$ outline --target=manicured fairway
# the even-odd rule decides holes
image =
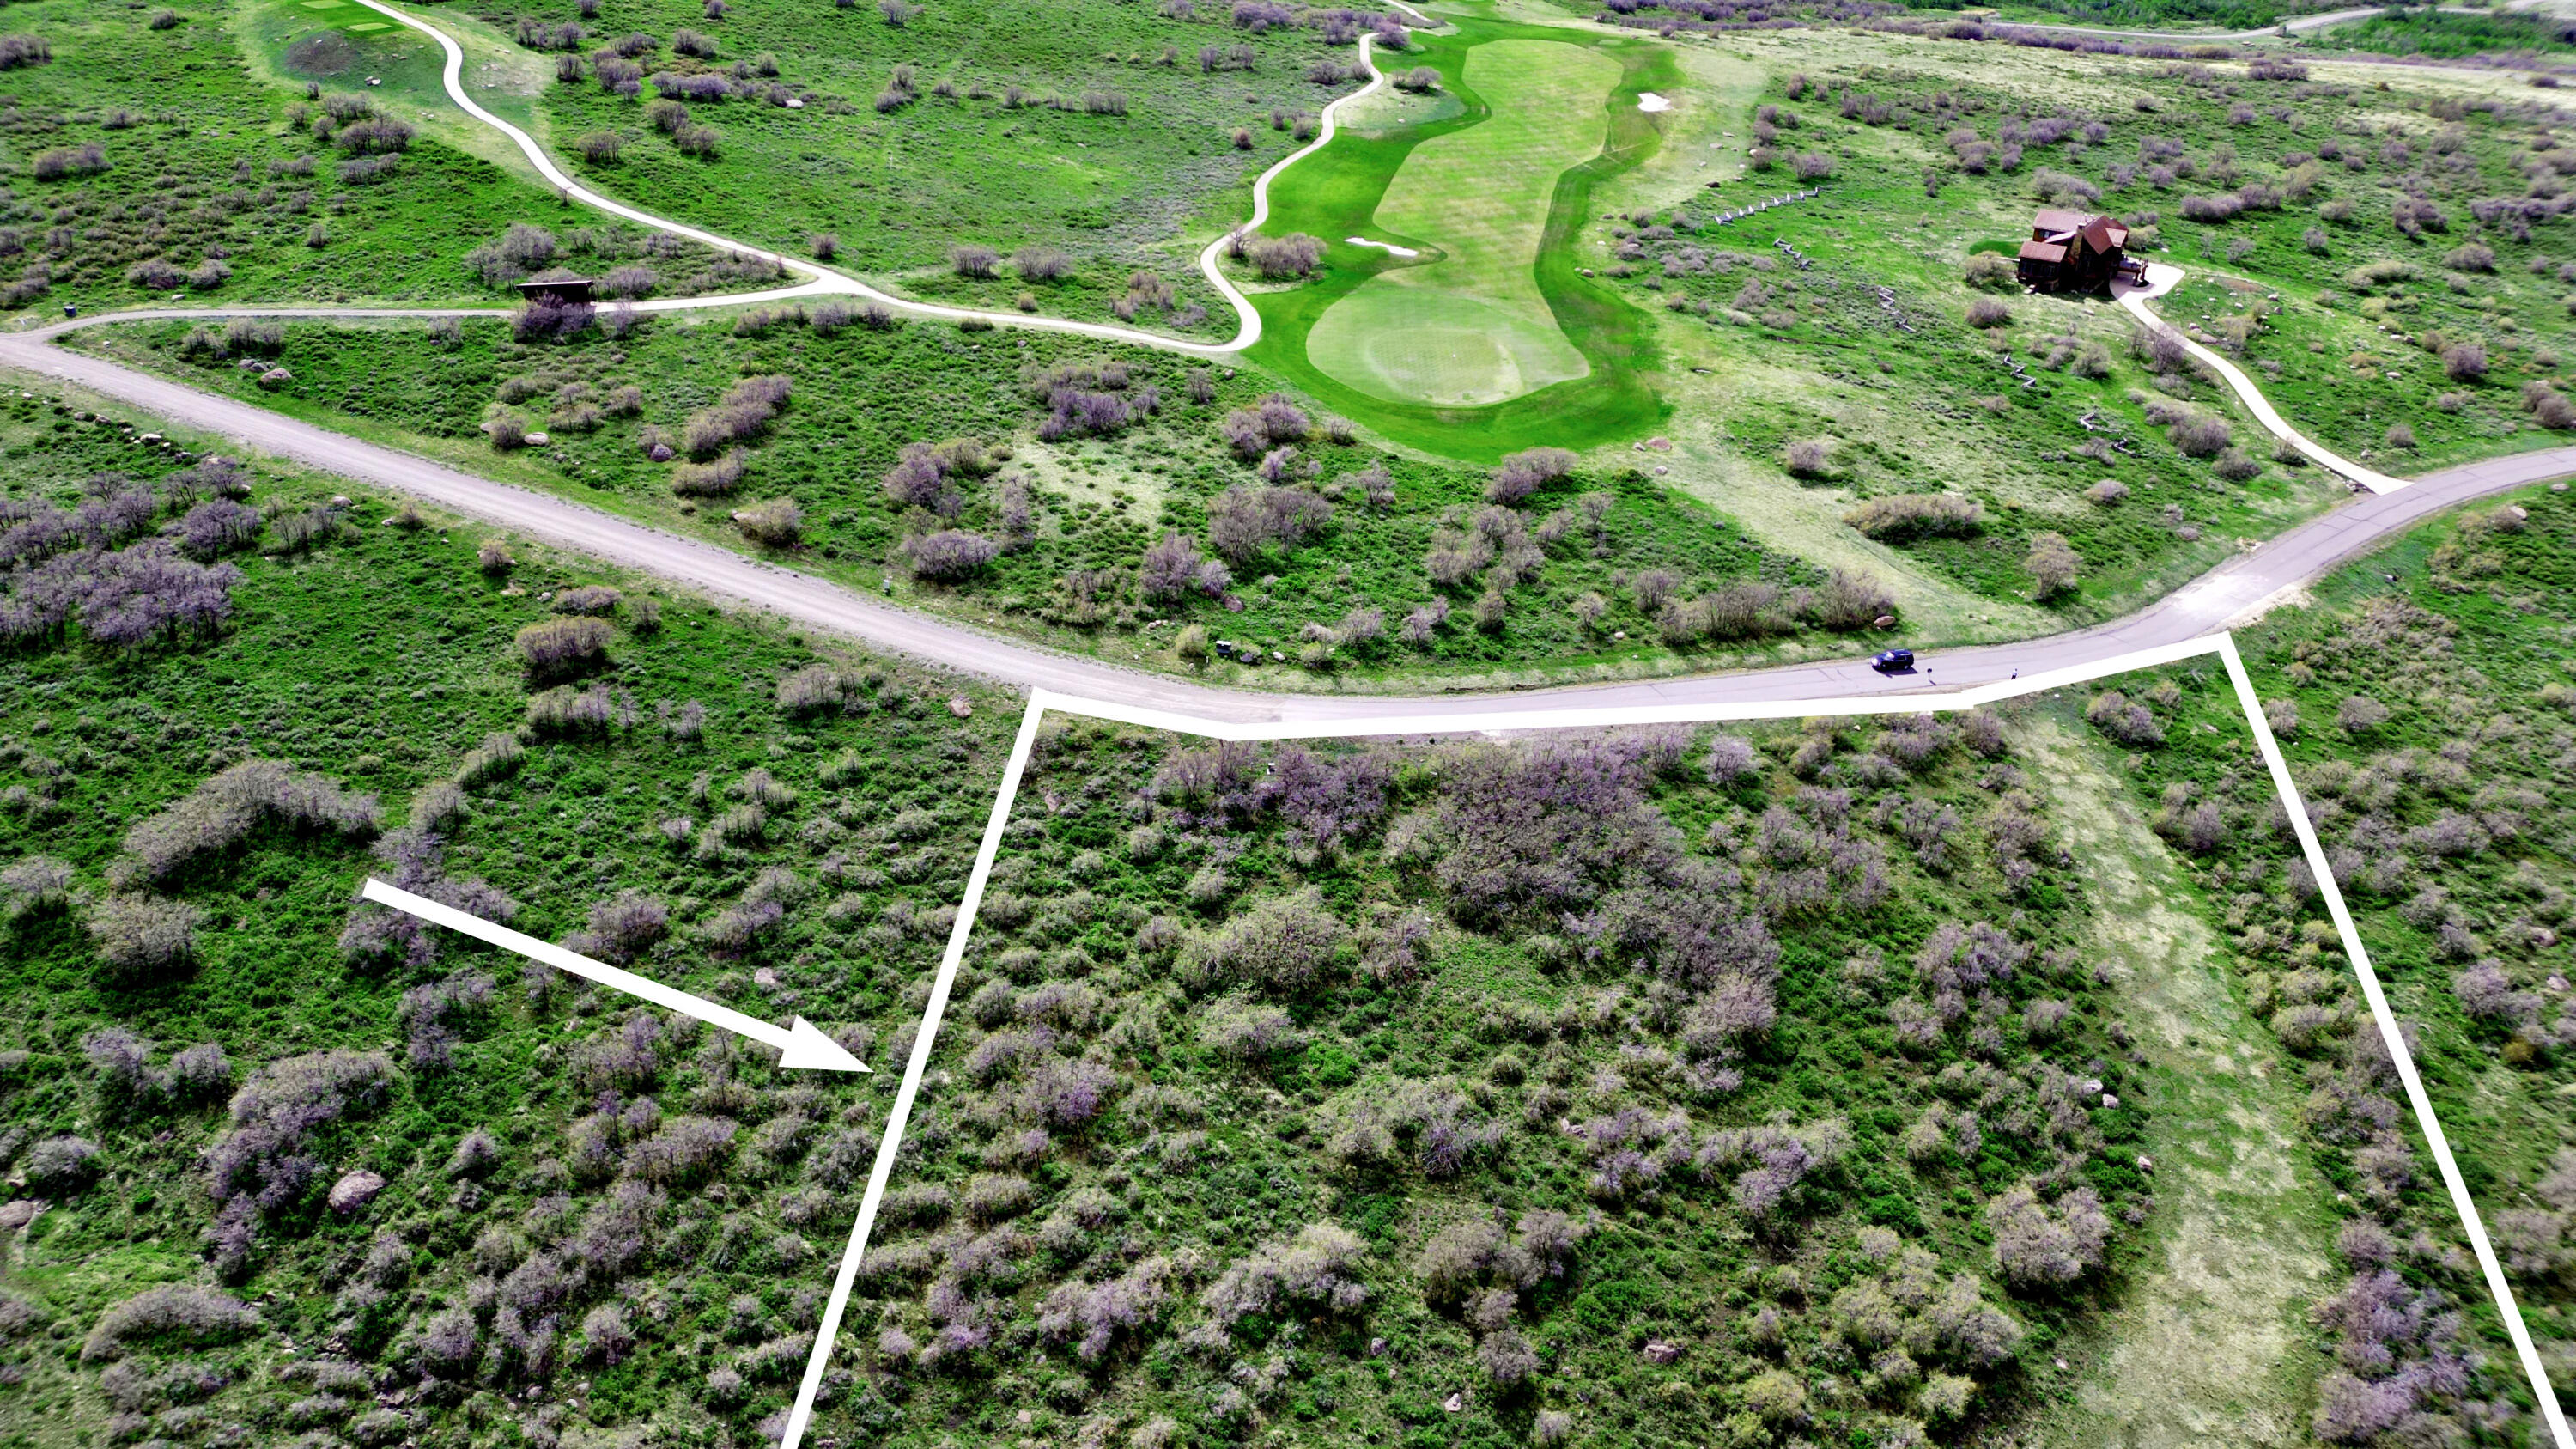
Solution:
[[[1485,122],[1426,140],[1408,154],[1375,214],[1376,227],[1443,253],[1434,263],[1379,273],[1325,311],[1308,336],[1308,358],[1318,370],[1360,392],[1391,401],[1451,406],[1486,406],[1590,373],[1588,362],[1561,330],[1539,287],[1534,270],[1559,177],[1599,154],[1609,126],[1605,103],[1622,74],[1619,62],[1594,50],[1558,42],[1511,39],[1480,44],[1466,56],[1466,83],[1493,108]]]

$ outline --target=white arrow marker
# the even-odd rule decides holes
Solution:
[[[866,1066],[800,1015],[786,1029],[677,990],[371,878],[362,891],[363,897],[610,987],[781,1050],[783,1068],[871,1073]]]

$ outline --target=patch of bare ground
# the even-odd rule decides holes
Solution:
[[[2067,1369],[2036,1426],[2037,1444],[2134,1449],[2303,1444],[2326,1356],[2306,1314],[2328,1285],[2331,1188],[2306,1157],[2296,1131],[2297,1079],[2235,992],[2223,938],[2200,916],[2174,859],[2123,795],[2095,747],[2044,719],[2028,735],[2077,871],[2097,905],[2091,951],[2125,985],[2130,1028],[2154,1075],[2151,1139],[2157,1206],[2119,1305],[2087,1336],[2059,1346]]]

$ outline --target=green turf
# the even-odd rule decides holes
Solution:
[[[1381,272],[1327,310],[1308,335],[1308,356],[1319,370],[1375,397],[1452,406],[1493,404],[1589,373],[1589,366],[1558,326],[1536,284],[1534,266],[1545,231],[1545,207],[1562,172],[1597,155],[1608,130],[1602,106],[1621,71],[1606,55],[1559,42],[1504,39],[1469,51],[1466,80],[1495,109],[1483,123],[1433,138],[1412,149],[1392,180],[1374,218],[1379,228],[1440,249],[1436,260]]]
[[[1541,444],[1581,447],[1636,438],[1653,429],[1670,411],[1652,383],[1662,359],[1648,315],[1581,270],[1572,249],[1597,187],[1612,182],[1654,154],[1662,139],[1651,114],[1635,109],[1639,93],[1675,94],[1683,85],[1670,48],[1653,40],[1456,18],[1453,33],[1421,38],[1402,56],[1380,55],[1381,65],[1434,68],[1457,105],[1371,110],[1367,127],[1339,133],[1332,145],[1292,167],[1272,182],[1270,233],[1303,231],[1326,240],[1325,266],[1315,279],[1293,289],[1256,294],[1266,331],[1249,355],[1325,402],[1397,441],[1452,457],[1487,463],[1515,449]],[[1308,338],[1338,304],[1391,271],[1438,269],[1345,241],[1352,235],[1414,246],[1403,227],[1422,225],[1394,186],[1413,150],[1446,137],[1462,137],[1493,123],[1500,107],[1479,88],[1486,78],[1469,58],[1487,44],[1530,42],[1581,46],[1622,66],[1603,107],[1608,131],[1595,156],[1563,168],[1530,211],[1544,220],[1533,265],[1536,292],[1555,328],[1581,355],[1586,372],[1487,407],[1392,399],[1334,375],[1309,354]],[[1338,356],[1340,322],[1326,330],[1324,357]]]

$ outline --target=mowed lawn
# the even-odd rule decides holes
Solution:
[[[1587,374],[1590,365],[1560,329],[1538,287],[1533,270],[1559,176],[1598,154],[1607,132],[1606,100],[1622,73],[1618,62],[1591,49],[1565,43],[1517,39],[1492,41],[1468,52],[1466,84],[1492,107],[1486,122],[1425,141],[1408,154],[1375,214],[1376,225],[1396,240],[1442,252],[1433,263],[1378,274],[1323,313],[1308,337],[1308,358],[1319,371],[1359,391],[1388,400],[1450,406],[1486,406]]]

